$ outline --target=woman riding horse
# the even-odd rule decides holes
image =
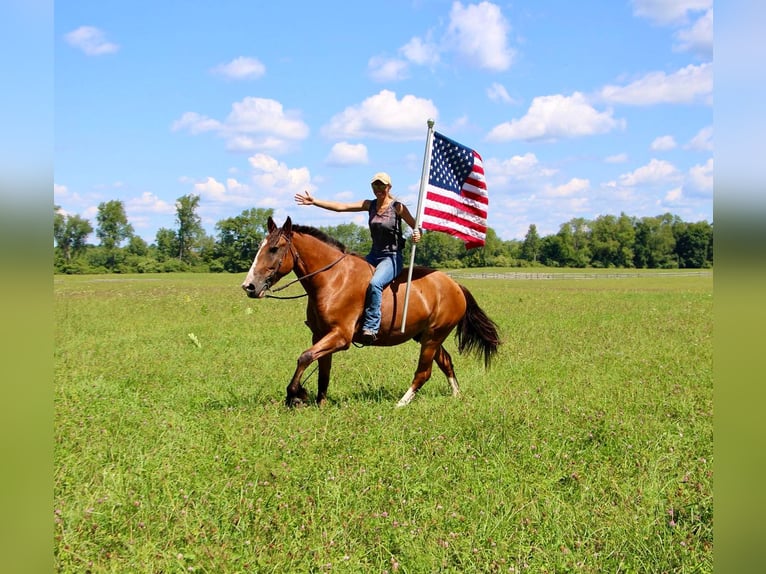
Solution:
[[[310,195],[308,191],[295,195],[295,201],[300,205],[313,205],[336,212],[349,212],[368,211],[368,223],[372,239],[372,247],[365,259],[376,268],[366,293],[361,342],[367,344],[374,342],[380,329],[381,315],[380,310],[383,290],[403,269],[403,252],[404,242],[401,226],[402,218],[413,230],[413,242],[417,243],[422,235],[416,227],[416,222],[406,206],[392,197],[391,192],[392,185],[390,176],[383,171],[372,176],[371,185],[375,198],[350,203],[321,200]]]

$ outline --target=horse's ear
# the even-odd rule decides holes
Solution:
[[[290,236],[292,231],[292,222],[290,216],[288,216],[282,228],[283,231],[285,235]]]
[[[267,229],[269,233],[272,233],[277,227],[271,216],[269,216],[267,222]]]

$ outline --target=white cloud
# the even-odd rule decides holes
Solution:
[[[708,126],[701,129],[690,141],[687,147],[690,149],[698,151],[713,151],[713,126]]]
[[[440,58],[438,46],[429,41],[425,41],[418,37],[414,37],[398,50],[402,57],[373,56],[368,62],[368,68],[370,76],[374,81],[383,82],[389,82],[402,80],[410,77],[410,63],[418,66],[438,64]]]
[[[614,120],[612,110],[599,112],[589,104],[581,93],[576,92],[571,96],[556,95],[535,97],[525,116],[496,126],[490,132],[487,137],[488,140],[497,142],[520,139],[531,140],[551,140],[584,136],[606,133],[615,129],[624,127],[624,120]]]
[[[245,152],[266,151],[275,153],[280,152],[284,152],[289,147],[286,141],[281,138],[271,136],[253,137],[245,135],[237,135],[227,139],[226,150],[237,152]]]
[[[713,28],[713,9],[711,8],[690,27],[679,30],[676,34],[679,43],[674,48],[679,51],[689,51],[698,53],[707,57],[712,57],[713,53],[713,41],[714,37]]]
[[[498,101],[504,103],[513,103],[513,100],[508,93],[505,87],[501,84],[494,82],[487,90],[487,95],[491,101]]]
[[[401,47],[399,51],[408,61],[418,65],[427,65],[431,66],[437,64],[440,59],[438,46],[427,40],[425,41],[418,37],[413,37],[408,43]]]
[[[510,26],[497,5],[485,1],[478,4],[463,6],[461,2],[455,1],[452,6],[450,14],[450,22],[444,45],[455,51],[471,64],[481,68],[497,71],[503,71],[509,69],[515,57],[514,51],[507,44],[507,36]]]
[[[104,32],[98,28],[90,26],[82,26],[63,36],[68,44],[81,50],[87,55],[103,55],[117,52],[120,48],[117,44],[107,41]]]
[[[208,176],[204,180],[193,183],[193,192],[197,194],[207,202],[215,204],[239,207],[251,207],[255,204],[254,194],[250,186],[240,182],[236,179],[231,177],[226,178],[225,182],[220,182],[216,178]]]
[[[401,80],[408,77],[408,65],[406,61],[394,58],[387,58],[379,56],[374,56],[368,62],[368,67],[370,75],[373,80],[379,82],[388,82]]]
[[[649,105],[665,103],[689,103],[699,100],[707,100],[712,96],[713,88],[713,66],[711,62],[698,65],[690,65],[672,74],[668,75],[663,72],[653,72],[625,86],[606,85],[601,91],[600,96],[606,102],[630,105]]]
[[[633,187],[641,185],[650,185],[661,184],[674,181],[678,181],[680,174],[677,168],[669,162],[663,160],[653,159],[646,165],[641,167],[630,173],[624,174],[619,177],[619,184],[626,187]]]
[[[686,21],[689,13],[693,13],[702,11],[706,11],[713,7],[713,0],[633,0],[634,12],[635,15],[648,18],[656,23],[664,25]]]
[[[194,185],[194,192],[202,197],[215,201],[222,201],[226,192],[226,186],[222,183],[218,182],[214,177],[207,177],[205,181],[196,183]]]
[[[713,190],[714,180],[713,176],[714,172],[713,168],[714,164],[713,158],[709,158],[705,164],[693,166],[689,171],[689,181],[692,187],[703,192],[712,194]]]
[[[618,163],[625,163],[628,159],[628,155],[625,153],[622,153],[609,156],[604,159],[605,163],[615,164]]]
[[[259,153],[250,157],[248,161],[254,171],[252,178],[256,188],[263,196],[260,200],[268,206],[276,206],[292,200],[293,195],[310,187],[311,179],[308,168],[290,168],[284,163],[268,155]]]
[[[156,195],[150,192],[144,192],[138,197],[129,198],[125,203],[126,213],[133,214],[159,214],[165,215],[177,213],[174,205],[161,199]]]
[[[213,68],[211,72],[233,79],[260,78],[265,74],[266,68],[259,60],[249,57],[239,57],[225,64],[221,64]]]
[[[304,139],[309,135],[309,128],[301,119],[297,112],[284,110],[282,104],[276,100],[253,97],[247,97],[232,105],[232,110],[223,123],[194,112],[186,112],[170,126],[173,131],[188,130],[192,135],[211,131],[226,139],[226,148],[235,151],[286,151],[292,142]]]
[[[412,95],[405,95],[399,101],[393,91],[383,90],[367,99],[357,106],[350,106],[340,113],[333,116],[328,124],[322,128],[322,132],[326,137],[333,138],[356,139],[366,137],[375,137],[392,140],[413,140],[422,139],[427,128],[426,121],[430,118],[436,120],[439,112],[431,100],[419,98]]]
[[[513,62],[516,52],[508,46],[507,36],[510,26],[497,5],[485,1],[478,4],[464,6],[459,2],[453,2],[446,30],[436,42],[432,39],[433,34],[430,30],[424,37],[414,36],[405,44],[398,49],[398,56],[377,55],[369,59],[368,64],[369,75],[374,81],[383,82],[398,81],[410,77],[411,66],[426,66],[433,67],[442,62],[442,54],[453,53],[464,65],[497,71],[507,70]]]
[[[489,158],[484,161],[485,170],[487,175],[489,188],[506,188],[513,182],[540,180],[548,178],[555,174],[556,170],[542,166],[534,153],[529,152],[523,155],[515,155],[510,158],[501,160],[494,158]]]
[[[677,187],[668,191],[664,197],[664,201],[671,203],[677,203],[683,200],[683,187]]]
[[[339,166],[363,164],[368,163],[368,158],[367,147],[363,144],[351,144],[347,142],[341,142],[334,144],[329,155],[326,160],[326,164]]]
[[[261,133],[272,134],[279,137],[292,140],[304,139],[309,134],[309,128],[298,116],[297,112],[285,112],[281,103],[275,100],[255,97],[246,97],[242,101],[232,104],[232,110],[226,120],[226,128],[235,132],[248,133]]]
[[[210,118],[199,114],[195,112],[186,112],[170,126],[172,131],[187,130],[194,135],[210,131],[218,131],[221,127],[221,123],[216,120]]]
[[[666,151],[674,149],[677,147],[675,140],[672,136],[668,135],[657,137],[651,144],[650,149],[654,151]]]
[[[576,178],[572,178],[569,182],[555,187],[553,187],[546,191],[545,195],[552,197],[562,198],[585,192],[590,189],[590,182],[588,179]]]

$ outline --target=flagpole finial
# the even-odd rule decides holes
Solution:
[[[429,128],[433,128],[435,123],[435,120],[431,118],[430,117],[427,121],[427,124]]]

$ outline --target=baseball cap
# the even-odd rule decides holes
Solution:
[[[391,179],[389,175],[385,172],[378,172],[372,177],[371,182],[372,184],[376,181],[380,181],[385,184],[387,185],[391,185]]]

